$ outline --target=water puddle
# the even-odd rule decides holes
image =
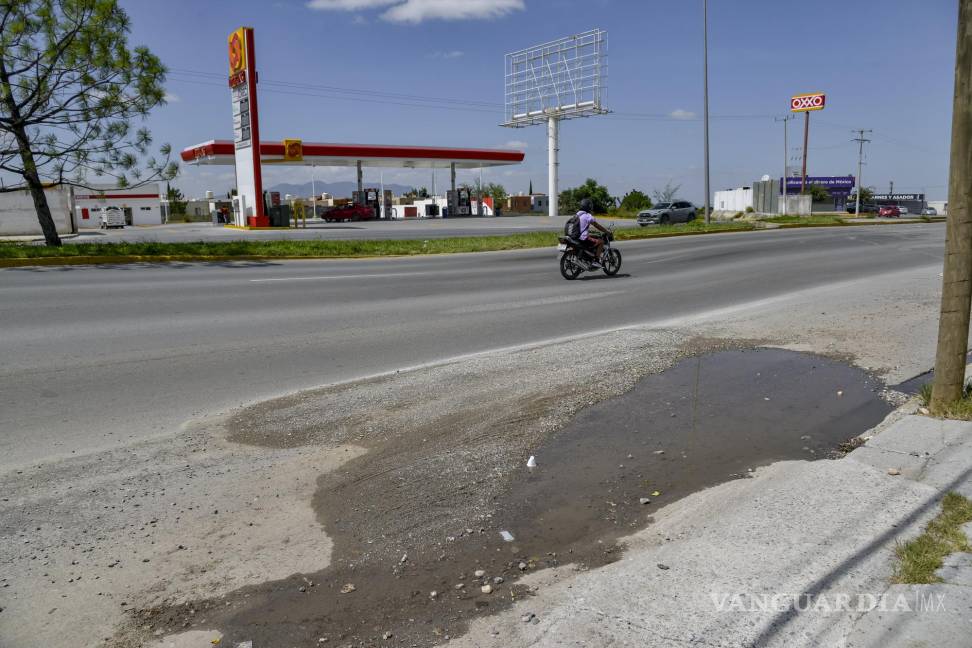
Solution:
[[[689,493],[727,480],[746,477],[753,468],[783,459],[821,459],[831,456],[838,445],[878,424],[892,409],[881,397],[883,385],[864,372],[829,359],[775,348],[743,351],[726,351],[683,360],[670,370],[643,378],[629,393],[583,409],[570,424],[532,450],[537,466],[527,469],[527,455],[511,478],[496,486],[490,513],[485,517],[469,514],[465,529],[450,538],[423,537],[421,526],[405,532],[406,537],[377,536],[364,544],[354,530],[368,525],[373,502],[349,502],[349,489],[329,490],[323,481],[314,505],[334,516],[324,523],[335,544],[334,560],[326,570],[238,590],[225,598],[139,612],[139,623],[169,631],[190,629],[198,618],[224,632],[223,646],[252,639],[254,648],[287,645],[433,645],[463,632],[472,617],[493,613],[532,593],[517,579],[533,570],[569,563],[593,568],[616,560],[622,550],[616,540],[650,524],[653,512]],[[376,461],[373,455],[355,461]]]

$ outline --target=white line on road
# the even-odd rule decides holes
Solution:
[[[325,280],[353,279],[370,278],[397,278],[405,276],[412,276],[436,274],[443,274],[440,272],[435,272],[427,271],[425,272],[402,272],[340,275],[310,276],[296,277],[265,278],[251,279],[247,281],[255,283],[275,282],[298,281]]]

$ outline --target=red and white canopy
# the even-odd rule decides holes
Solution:
[[[260,142],[260,156],[262,164],[272,164],[314,166],[356,166],[359,162],[365,167],[410,168],[448,168],[453,164],[459,169],[465,169],[518,164],[523,161],[525,154],[521,151],[497,149],[481,149],[322,143],[303,143],[303,160],[284,160],[284,142]],[[229,140],[211,140],[185,149],[181,152],[182,161],[190,164],[235,165],[235,144]]]

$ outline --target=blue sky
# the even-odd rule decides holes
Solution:
[[[702,201],[702,103],[701,0],[316,0],[319,9],[304,0],[170,1],[121,0],[132,18],[131,43],[148,45],[171,70],[167,84],[171,103],[154,111],[147,123],[158,142],[170,142],[176,150],[211,138],[231,138],[230,97],[226,82],[226,35],[240,25],[254,26],[260,80],[495,103],[497,108],[454,103],[451,109],[399,105],[379,96],[302,89],[260,86],[262,139],[296,137],[309,141],[524,148],[527,158],[523,166],[487,171],[487,180],[501,182],[512,192],[546,188],[545,128],[502,129],[503,53],[599,26],[609,33],[609,116],[564,122],[561,127],[561,188],[595,177],[617,195],[634,188],[650,191],[672,180],[687,200]],[[782,125],[772,120],[787,113],[791,94],[824,90],[828,108],[811,116],[809,175],[856,174],[857,148],[850,129],[873,128],[864,170],[865,183],[884,191],[893,179],[896,191],[925,191],[931,200],[946,196],[956,14],[955,0],[814,0],[709,0],[711,178],[713,190],[745,185],[764,174],[780,175],[783,153]],[[177,184],[190,196],[208,189],[224,193],[233,182],[230,167],[184,167]],[[428,171],[387,170],[384,181],[429,186]],[[310,180],[309,168],[277,168],[267,171],[270,182]],[[803,119],[790,121],[791,154],[798,165]],[[318,180],[353,180],[353,169],[316,169]],[[366,182],[377,182],[377,171],[366,170]]]

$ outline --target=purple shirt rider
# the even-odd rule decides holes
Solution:
[[[595,219],[590,213],[583,211],[579,211],[577,214],[580,224],[580,240],[584,241],[588,240],[588,236],[590,225]]]

